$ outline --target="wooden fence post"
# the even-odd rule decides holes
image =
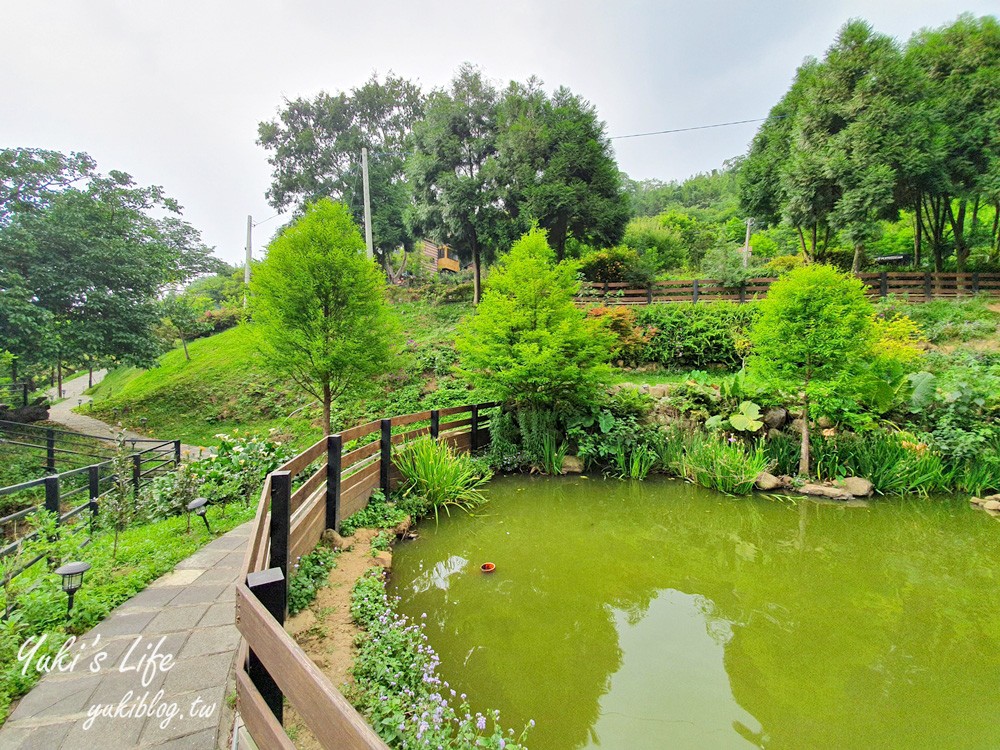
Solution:
[[[653,285],[651,281],[647,286],[647,305],[651,305],[653,301]]]
[[[391,419],[382,419],[380,422],[381,431],[380,446],[380,486],[385,498],[388,499],[390,494],[390,483],[391,451],[392,447],[391,438]]]
[[[26,407],[28,406],[29,396],[29,392],[28,383],[26,382],[22,384],[23,394],[23,406]]]
[[[248,573],[246,583],[248,587],[279,625],[284,625],[287,594],[287,582],[280,568],[271,568],[263,571]],[[279,724],[283,724],[283,696],[280,689],[252,649],[248,651],[247,674],[253,684],[271,710]]]
[[[479,446],[478,436],[479,424],[479,418],[478,405],[473,405],[471,408],[471,420],[470,429],[471,433],[470,438],[470,452],[475,452]]]
[[[932,275],[929,273],[925,273],[924,278],[924,291],[925,301],[932,299]]]
[[[884,271],[880,273],[880,296],[884,298],[888,293],[888,273]]]
[[[44,506],[46,511],[55,513],[58,523],[60,511],[60,484],[58,475],[51,475],[44,478],[45,497]]]
[[[46,433],[46,446],[47,450],[46,469],[48,473],[56,473],[55,442],[55,434],[53,428],[47,428]]]
[[[699,282],[696,278],[694,281],[693,279],[692,294],[692,302],[697,304],[699,296]]]
[[[342,436],[338,433],[327,437],[327,477],[326,500],[326,528],[339,531],[340,521],[341,482],[342,476]]]
[[[439,436],[440,422],[440,415],[439,410],[431,410],[430,429],[430,435],[433,440],[437,440]]]
[[[290,516],[291,474],[287,471],[276,471],[271,473],[270,516],[270,553],[269,564],[271,568],[277,568],[282,572],[286,594],[289,577]],[[282,623],[287,606],[287,600],[282,608]]]
[[[739,303],[746,303],[746,285],[745,281],[742,281],[739,288]]]
[[[972,278],[972,291],[974,295],[978,294],[980,287],[980,272],[974,272]]]

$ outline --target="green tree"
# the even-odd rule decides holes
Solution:
[[[539,80],[531,79],[527,85],[511,84],[499,108],[498,160],[505,175],[509,193],[505,201],[523,221],[534,221],[547,231],[558,261],[565,257],[566,240],[570,237],[587,244],[607,247],[620,243],[630,214],[630,206],[608,138],[594,106],[565,87],[560,87],[549,97],[542,93]]]
[[[598,320],[586,318],[573,302],[579,287],[574,265],[567,262],[556,264],[544,230],[535,228],[526,234],[499,261],[490,274],[488,287],[477,311],[461,328],[456,343],[460,356],[461,371],[486,397],[500,401],[510,408],[538,408],[565,413],[595,402],[609,374],[607,362],[610,355],[611,337]]]
[[[414,151],[406,167],[414,188],[415,202],[410,218],[414,229],[471,257],[474,277],[474,303],[478,304],[481,296],[481,268],[484,256],[489,257],[501,244],[509,230],[511,220],[503,205],[503,186],[496,163],[498,129],[497,124],[498,93],[493,85],[471,64],[463,64],[447,91],[435,91],[427,100],[424,119],[415,124],[413,136]]]
[[[93,172],[96,163],[87,154],[74,152],[67,154],[49,150],[22,148],[0,149],[0,226],[9,222],[14,214],[42,209],[47,206],[52,197]]]
[[[397,326],[385,299],[385,277],[377,265],[366,257],[364,242],[347,206],[325,199],[306,207],[305,214],[271,243],[266,258],[257,266],[251,280],[251,300],[253,317],[268,364],[322,402],[324,429],[331,431],[331,405],[337,398],[364,393],[388,369],[393,351],[392,336]]]
[[[181,341],[186,361],[190,360],[187,344],[189,340],[205,333],[211,327],[203,320],[203,313],[209,301],[207,298],[198,298],[185,294],[171,293],[162,302],[163,318],[171,330]]]
[[[269,161],[273,168],[272,183],[266,194],[270,203],[277,210],[302,207],[323,197],[332,197],[349,205],[356,222],[363,223],[363,202],[361,172],[361,148],[369,148],[369,172],[374,246],[385,264],[392,252],[401,246],[411,248],[412,238],[403,219],[412,195],[404,173],[406,147],[413,125],[423,114],[423,97],[417,84],[389,73],[382,82],[374,75],[359,88],[335,94],[322,92],[313,99],[287,100],[277,119],[260,123],[258,127],[258,143],[270,152]]]
[[[877,336],[873,306],[866,297],[864,285],[857,279],[843,274],[828,266],[811,265],[796,269],[772,284],[765,299],[760,304],[761,314],[750,335],[754,348],[748,364],[748,371],[770,385],[786,390],[800,401],[803,421],[799,474],[809,476],[809,429],[810,407],[817,396],[839,388],[854,390],[865,373]]]

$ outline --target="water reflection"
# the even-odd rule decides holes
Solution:
[[[863,747],[995,747],[997,734],[986,700],[1000,681],[1000,576],[993,574],[1000,536],[993,520],[960,504],[878,501],[866,509],[731,499],[681,483],[550,480],[521,477],[495,482],[489,517],[449,519],[422,529],[420,541],[396,548],[393,581],[407,613],[429,613],[429,637],[441,655],[443,676],[475,699],[475,710],[500,707],[509,726],[537,720],[529,745],[534,749],[705,747],[828,748]],[[497,573],[480,575],[478,560],[496,561]]]

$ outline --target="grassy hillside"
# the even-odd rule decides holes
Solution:
[[[297,446],[305,446],[321,434],[319,405],[292,383],[267,372],[256,349],[253,325],[242,325],[219,334],[189,343],[190,361],[186,361],[182,350],[176,349],[162,356],[158,367],[148,370],[121,368],[112,372],[91,391],[95,401],[85,413],[135,430],[196,445],[213,445],[216,434],[234,430],[277,430]],[[420,301],[395,304],[403,329],[397,368],[386,377],[379,392],[366,400],[335,405],[333,423],[344,428],[364,418],[468,402],[471,394],[450,372],[455,356],[453,345],[457,323],[472,309],[466,304],[431,305]]]

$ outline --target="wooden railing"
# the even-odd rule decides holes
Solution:
[[[480,411],[496,404],[479,404],[433,410],[371,422],[325,437],[266,477],[245,558],[244,571],[236,590],[236,622],[242,638],[237,666],[237,706],[246,728],[259,747],[289,749],[295,747],[282,727],[284,699],[296,710],[322,747],[332,749],[387,750],[386,745],[323,673],[318,669],[284,629],[290,564],[313,549],[326,529],[339,529],[341,520],[366,506],[372,492],[379,488],[387,496],[400,477],[392,464],[392,446],[425,434],[463,451],[473,451],[489,443],[489,427]],[[394,433],[393,428],[410,427]]]
[[[692,302],[722,300],[744,302],[765,295],[776,277],[751,278],[739,286],[727,286],[715,279],[675,280],[657,281],[644,288],[623,282],[597,283],[584,282],[576,301],[581,304],[595,303],[606,305],[646,305],[669,302]],[[1000,273],[921,273],[883,272],[856,274],[867,286],[869,296],[905,295],[909,301],[922,302],[937,298],[953,298],[982,294],[1000,297]]]

